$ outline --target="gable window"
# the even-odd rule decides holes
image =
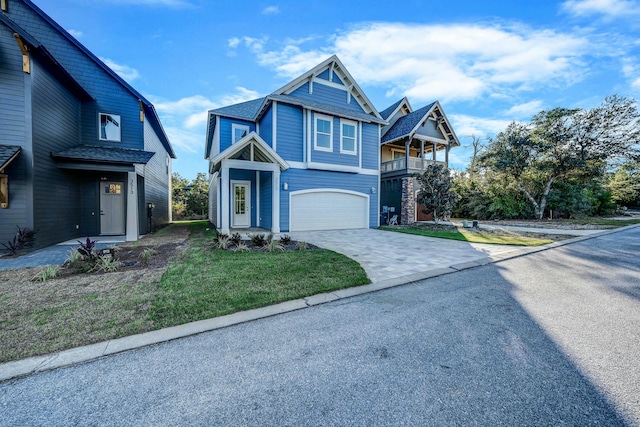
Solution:
[[[348,154],[357,155],[357,146],[356,131],[357,123],[355,122],[345,120],[341,120],[340,124],[341,126],[341,138],[340,153]]]
[[[247,135],[249,134],[250,130],[249,126],[246,125],[232,124],[232,144],[235,143],[243,138]]]
[[[121,142],[121,117],[118,115],[109,114],[105,113],[99,113],[99,140]]]
[[[314,149],[321,151],[333,151],[332,131],[332,127],[333,121],[331,117],[317,114],[315,116],[315,128]]]

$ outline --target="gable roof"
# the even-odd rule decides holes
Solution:
[[[83,101],[95,100],[68,72],[39,41],[10,18],[3,13],[0,13],[0,22],[7,26],[16,35],[25,43],[30,47],[30,51],[34,54],[53,75],[60,82],[73,94],[79,99]]]
[[[371,122],[381,124],[386,124],[386,121],[379,117],[375,117],[371,115],[354,110],[329,104],[324,103],[309,99],[288,95],[270,95],[265,99],[284,102],[290,104],[306,107],[319,112],[332,113],[348,118],[356,119],[366,122]]]
[[[410,104],[407,98],[404,97],[398,101],[385,109],[380,113],[383,118],[388,121],[396,115],[398,111],[400,111],[403,107],[410,113],[414,111]]]
[[[159,137],[161,142],[168,153],[172,158],[176,158],[175,154],[157,113],[153,104],[142,95],[94,54],[71,35],[54,20],[50,17],[30,0],[20,0],[67,39],[101,68],[135,97],[140,101],[146,115],[152,127]]]
[[[382,118],[373,104],[365,94],[336,55],[334,54],[310,70],[295,79],[279,89],[272,93],[272,95],[288,95],[299,86],[305,82],[312,79],[326,69],[330,69],[338,75],[353,97],[355,97],[361,105],[366,113],[373,116],[378,119],[382,120]]]
[[[451,145],[455,146],[459,146],[460,142],[455,134],[451,125],[438,101],[436,101],[409,114],[399,118],[385,133],[382,137],[381,142],[383,144],[408,137],[412,137],[425,120],[433,113],[437,116],[438,122],[442,132]]]
[[[251,147],[251,151],[259,151],[261,157],[271,163],[278,164],[281,170],[285,170],[289,168],[289,164],[279,155],[255,132],[250,132],[250,133],[217,155],[210,161],[214,171],[221,164],[222,160],[228,159],[232,159],[234,155],[242,154],[242,153],[247,147]]]

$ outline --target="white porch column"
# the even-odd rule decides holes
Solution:
[[[448,169],[449,155],[450,145],[447,145],[445,151],[445,160],[446,166]]]
[[[435,164],[436,158],[437,143],[433,142],[432,144],[433,146],[432,155],[432,159]]]
[[[424,147],[424,140],[421,139],[420,142],[420,150],[421,166],[421,170],[424,171],[425,167],[424,156],[425,158]]]
[[[223,159],[222,163],[221,174],[221,224],[219,225],[221,233],[228,234],[230,227],[230,215],[229,206],[230,200],[230,192],[229,167],[225,165],[225,161]]]
[[[139,217],[138,206],[139,208],[138,199],[137,176],[136,172],[128,172],[127,181],[128,179],[126,226],[126,241],[137,241],[139,237],[139,223],[138,221]]]
[[[272,173],[272,197],[273,211],[272,220],[272,233],[280,233],[280,190],[281,192],[280,183],[280,176],[281,172],[279,168],[276,168]]]

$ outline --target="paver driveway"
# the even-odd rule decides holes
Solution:
[[[442,268],[468,261],[472,261],[515,250],[515,246],[480,244],[445,239],[441,239],[373,229],[360,229],[356,230],[342,230],[299,232],[293,232],[289,234],[295,240],[303,241],[341,253],[359,262],[373,282],[388,280],[423,272],[438,268]]]

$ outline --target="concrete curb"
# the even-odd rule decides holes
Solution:
[[[107,356],[162,343],[251,321],[269,317],[351,297],[378,291],[456,272],[516,258],[607,235],[634,228],[640,227],[640,223],[569,239],[538,247],[517,249],[502,254],[470,260],[449,266],[356,287],[311,296],[260,308],[148,332],[71,349],[44,356],[38,356],[16,361],[0,364],[0,382],[16,379],[41,372],[88,362]]]

